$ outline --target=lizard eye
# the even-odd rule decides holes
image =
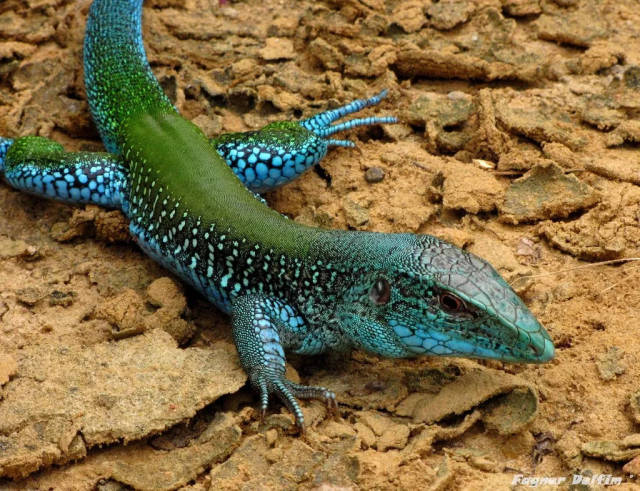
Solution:
[[[466,304],[462,299],[455,295],[449,292],[444,292],[439,295],[438,299],[441,307],[445,312],[450,313],[458,313],[466,310]]]
[[[374,304],[378,305],[382,305],[386,304],[389,300],[391,295],[391,288],[389,282],[384,278],[379,278],[372,287],[369,293],[369,297]]]

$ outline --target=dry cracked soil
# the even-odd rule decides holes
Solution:
[[[396,115],[400,124],[360,129],[349,134],[359,148],[332,150],[317,169],[265,197],[271,206],[298,222],[330,228],[435,234],[489,260],[507,279],[549,331],[558,349],[554,361],[539,366],[456,359],[384,360],[360,353],[291,359],[290,378],[335,389],[340,405],[335,418],[319,402],[304,403],[307,434],[297,435],[290,414],[275,404],[262,422],[232,344],[228,319],[146,257],[128,237],[126,221],[119,212],[60,204],[22,194],[0,182],[0,489],[433,489],[525,489],[537,479],[552,478],[599,488],[620,482],[614,489],[639,489],[640,453],[640,13],[637,0],[366,0],[283,1],[148,0],[144,9],[144,38],[153,70],[176,107],[209,135],[257,129],[271,121],[299,118],[387,88],[387,100],[365,114]],[[101,150],[101,143],[89,116],[83,84],[82,41],[89,0],[5,0],[0,3],[0,136],[15,137],[31,134],[54,138],[71,150]]]

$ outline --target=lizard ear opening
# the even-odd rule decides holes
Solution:
[[[387,303],[390,299],[391,293],[391,287],[388,281],[385,278],[381,277],[376,280],[369,293],[369,297],[374,304],[379,305],[383,305]]]

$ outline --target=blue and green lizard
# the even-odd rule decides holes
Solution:
[[[93,203],[121,210],[130,221],[130,232],[145,252],[197,289],[218,308],[231,315],[233,334],[240,360],[260,398],[263,413],[274,394],[293,412],[298,426],[303,427],[303,415],[297,399],[319,398],[335,405],[335,395],[327,388],[298,385],[285,378],[285,351],[310,355],[338,349],[356,348],[387,357],[411,357],[426,355],[490,358],[513,362],[545,362],[554,356],[554,347],[546,331],[503,279],[487,262],[433,236],[330,230],[302,226],[270,209],[257,194],[292,180],[322,159],[331,145],[352,146],[352,142],[327,138],[337,132],[362,125],[395,122],[391,117],[364,118],[336,124],[332,123],[365,107],[377,104],[385,93],[297,122],[275,122],[256,132],[228,134],[209,141],[197,126],[180,116],[161,89],[148,64],[141,35],[142,0],[95,0],[90,9],[84,47],[85,83],[92,115],[108,153],[69,153],[53,141],[38,137],[0,138],[0,172],[11,186],[37,195],[73,203]]]

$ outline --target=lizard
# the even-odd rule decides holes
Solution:
[[[329,388],[301,385],[285,378],[286,352],[307,355],[357,348],[385,357],[451,356],[492,359],[518,363],[541,363],[554,358],[554,345],[546,330],[509,285],[487,261],[432,235],[401,233],[395,234],[315,228],[298,223],[269,208],[259,194],[291,181],[319,162],[331,146],[353,146],[352,141],[329,139],[334,133],[365,125],[396,122],[394,117],[371,117],[339,122],[343,117],[380,102],[385,92],[301,120],[271,123],[258,131],[227,134],[209,140],[197,126],[181,116],[162,90],[149,65],[142,41],[142,0],[95,0],[90,7],[84,43],[85,86],[91,114],[107,152],[66,152],[60,144],[42,137],[0,138],[0,172],[9,185],[32,194],[76,204],[91,203],[120,210],[129,220],[129,230],[141,249],[230,316],[233,337],[241,363],[258,395],[261,414],[265,415],[271,397],[276,397],[293,413],[297,427],[305,428],[299,399],[321,399],[336,408],[336,396]]]

